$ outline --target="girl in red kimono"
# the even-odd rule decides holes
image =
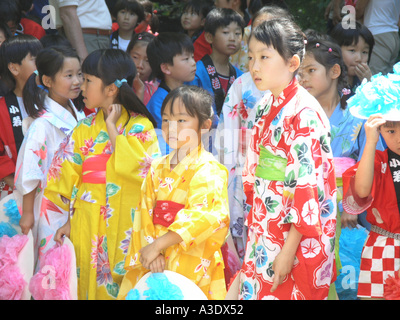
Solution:
[[[280,19],[263,22],[253,30],[249,40],[249,67],[254,83],[260,91],[269,90],[259,102],[260,107],[253,130],[242,175],[246,202],[252,206],[247,218],[248,236],[243,265],[239,277],[238,295],[240,299],[282,299],[286,300],[315,299],[327,299],[331,282],[334,281],[334,245],[336,222],[336,186],[329,132],[329,121],[319,103],[303,88],[298,84],[295,76],[304,55],[304,35],[292,20]]]

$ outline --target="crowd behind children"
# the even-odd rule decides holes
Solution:
[[[319,30],[301,30],[292,13],[296,11],[282,0],[186,0],[181,15],[181,32],[166,32],[161,29],[152,1],[119,0],[109,9],[105,1],[91,1],[54,1],[58,19],[48,31],[32,17],[34,1],[0,0],[0,267],[0,299],[20,300],[27,285],[32,299],[41,300],[52,288],[24,282],[12,257],[22,256],[24,237],[33,237],[33,279],[44,272],[43,263],[70,238],[73,248],[78,300],[130,299],[136,295],[135,287],[146,274],[173,271],[185,277],[202,291],[207,299],[262,300],[291,300],[400,299],[400,223],[399,216],[400,178],[395,169],[400,163],[399,129],[400,117],[400,66],[391,58],[390,67],[380,62],[388,54],[382,49],[387,42],[399,53],[400,2],[393,0],[379,1],[387,28],[381,26],[376,1],[331,1],[326,12],[328,23]],[[357,13],[352,27],[342,24],[338,10],[345,5],[354,6]],[[345,251],[350,230],[361,236],[353,251]],[[347,276],[345,266],[350,261],[354,271]],[[346,276],[354,285],[343,286]]]

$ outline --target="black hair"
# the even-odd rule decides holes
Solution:
[[[332,40],[331,41],[323,38],[315,38],[311,40],[307,40],[306,50],[306,54],[311,54],[318,63],[325,67],[327,73],[334,65],[338,64],[341,70],[341,73],[338,78],[338,90],[340,93],[344,89],[350,89],[347,80],[347,69],[342,57],[342,52],[340,46]],[[346,101],[348,97],[347,95],[343,95],[341,101],[341,108],[345,109],[347,105]]]
[[[42,44],[43,48],[45,48],[53,46],[72,46],[68,39],[64,36],[60,34],[45,34],[40,40],[40,41]]]
[[[36,65],[38,74],[33,73],[28,79],[23,90],[23,97],[24,105],[29,116],[33,118],[37,118],[41,111],[45,109],[44,100],[47,94],[45,90],[38,86],[36,80],[38,79],[41,86],[45,87],[41,77],[47,76],[53,79],[56,75],[63,67],[65,58],[75,58],[80,61],[79,57],[75,50],[71,47],[63,47],[51,47],[45,48],[39,52],[36,58]]]
[[[28,13],[30,10],[33,4],[33,0],[18,0],[19,5],[21,10],[26,13]]]
[[[213,6],[213,2],[206,0],[198,1],[200,0],[191,0],[187,2],[183,8],[182,12],[190,11],[191,12],[203,17],[204,18],[206,18],[207,14],[212,10]]]
[[[297,54],[300,59],[300,63],[303,60],[305,51],[305,36],[298,25],[293,20],[280,18],[282,19],[274,19],[262,22],[262,23],[252,30],[249,41],[254,37],[256,40],[261,42],[268,46],[272,46],[280,55],[285,61],[287,61]],[[297,73],[297,69],[295,73]]]
[[[155,37],[154,35],[148,32],[142,32],[140,33],[134,33],[127,47],[126,51],[129,55],[130,52],[137,43],[150,43]]]
[[[214,115],[212,106],[213,102],[213,99],[209,92],[202,88],[197,86],[189,86],[185,85],[174,89],[167,95],[162,104],[161,111],[162,115],[167,105],[170,104],[171,108],[170,112],[173,114],[172,106],[176,100],[180,100],[183,104],[187,112],[190,116],[195,117],[199,120],[199,127],[201,127],[205,121],[209,119],[212,120]]]
[[[12,21],[16,23],[17,24],[19,24],[22,17],[22,14],[18,1],[12,0],[1,0],[0,3],[0,21],[7,23],[7,22]]]
[[[118,91],[117,100],[129,113],[132,112],[141,114],[149,119],[155,128],[157,125],[155,120],[141,100],[137,97],[132,88],[133,82],[137,72],[135,65],[128,53],[119,49],[98,49],[88,55],[82,64],[82,72],[96,77],[101,79],[104,87],[114,83],[117,80],[127,79],[127,82],[122,84]]]
[[[3,42],[3,43],[0,47],[0,76],[2,80],[10,90],[14,90],[16,85],[15,79],[13,75],[7,66],[11,63],[21,64],[24,59],[30,54],[35,58],[42,49],[42,45],[38,39],[30,35],[23,35],[13,36]]]
[[[267,14],[269,15],[269,20],[283,18],[294,20],[293,16],[290,14],[288,10],[280,6],[276,5],[268,5],[264,6],[253,15],[252,20],[252,28],[254,22],[258,17],[262,15]]]
[[[242,16],[234,10],[226,8],[215,8],[209,12],[206,18],[204,27],[204,31],[209,33],[214,36],[218,28],[223,28],[228,26],[232,23],[237,23],[241,29],[243,34],[245,26],[245,22]]]
[[[150,66],[153,72],[154,76],[164,81],[164,74],[161,69],[161,64],[165,63],[173,65],[173,59],[176,55],[181,54],[187,53],[194,54],[194,47],[191,38],[187,35],[183,33],[169,32],[163,32],[153,39],[148,45],[146,51]]]
[[[145,15],[150,14],[151,14],[151,20],[149,24],[152,32],[154,35],[157,31],[158,32],[160,24],[159,19],[154,9],[153,8],[153,4],[151,1],[147,0],[138,0],[139,3],[143,6]]]
[[[357,21],[356,24],[356,28],[345,29],[340,22],[334,27],[330,34],[330,35],[341,47],[346,46],[357,45],[360,37],[361,36],[369,46],[369,51],[368,62],[369,62],[375,42],[374,38],[370,30],[364,25]]]
[[[116,4],[114,6],[112,10],[113,14],[114,17],[117,18],[118,12],[122,10],[126,10],[137,15],[138,18],[137,23],[140,23],[145,17],[145,12],[143,6],[138,1],[130,0],[118,0]]]

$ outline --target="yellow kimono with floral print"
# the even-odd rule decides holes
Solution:
[[[122,107],[122,114],[116,125],[119,132],[114,151],[108,135],[103,113],[100,109],[97,115],[92,115],[79,122],[71,136],[64,141],[54,158],[49,172],[47,186],[44,193],[46,198],[67,212],[70,206],[68,199],[73,201],[73,210],[71,214],[71,240],[74,245],[76,256],[78,280],[78,299],[91,299],[95,300],[113,299],[117,297],[122,279],[125,272],[123,267],[130,240],[132,224],[132,214],[138,205],[141,186],[153,159],[161,156],[155,131],[150,121],[141,115],[129,113]]]
[[[149,271],[140,264],[138,250],[169,231],[175,232],[181,236],[184,241],[166,249],[164,255],[166,262],[165,270],[170,270],[185,276],[194,282],[205,294],[210,299],[224,299],[226,293],[223,258],[220,250],[228,233],[229,221],[229,211],[227,191],[227,185],[228,173],[226,168],[218,162],[211,154],[200,147],[187,156],[171,171],[170,163],[175,151],[169,155],[154,161],[142,187],[141,202],[135,213],[133,229],[129,252],[126,258],[125,267],[128,271],[125,276],[120,291],[119,299],[124,299],[129,290],[133,288],[141,277]],[[153,223],[153,210],[159,200],[172,201],[184,205],[183,209],[179,210],[169,227]]]

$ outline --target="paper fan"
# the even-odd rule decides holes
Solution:
[[[348,100],[347,104],[352,115],[358,118],[367,119],[372,115],[377,114],[382,114],[383,119],[391,121],[400,121],[400,62],[393,66],[394,72],[387,75],[383,75],[380,73],[371,77],[370,81],[363,80],[363,81],[359,87],[357,87],[355,95]]]
[[[20,216],[21,218],[13,193],[3,198],[0,202],[0,237],[4,235],[11,237],[17,234],[22,234],[19,224]]]
[[[126,300],[207,300],[206,296],[203,292],[194,282],[182,275],[172,271],[166,270],[162,273],[148,273],[141,278],[135,287],[127,294]]]

